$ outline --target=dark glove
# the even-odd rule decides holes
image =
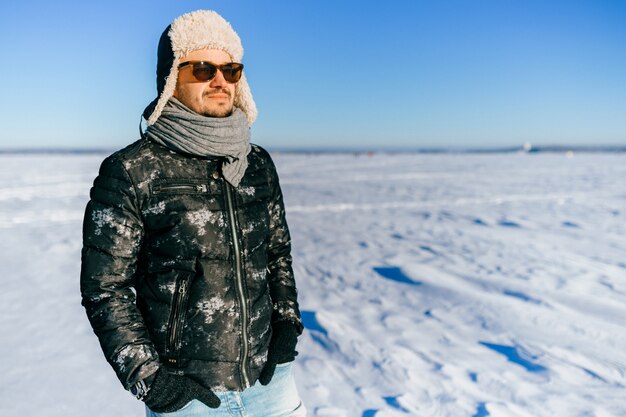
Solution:
[[[294,360],[298,353],[295,349],[297,342],[297,329],[295,324],[288,321],[279,321],[272,325],[272,336],[269,347],[267,361],[258,379],[262,385],[268,385],[273,377],[275,370],[277,364],[290,362]]]
[[[166,413],[176,411],[180,409],[192,400],[197,399],[206,405],[211,408],[219,408],[221,401],[211,390],[204,387],[188,377],[176,375],[168,373],[165,368],[161,367],[156,373],[153,382],[150,384],[148,393],[144,399],[145,404],[153,411],[157,413]]]

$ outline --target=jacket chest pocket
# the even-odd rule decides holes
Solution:
[[[164,194],[179,194],[202,193],[206,193],[208,190],[208,186],[205,184],[165,184],[154,188],[153,192],[155,195]]]
[[[207,221],[213,221],[218,226],[225,210],[225,203],[223,194],[223,185],[216,180],[208,178],[178,178],[155,180],[150,186],[150,196],[145,207],[142,211],[147,231],[160,235],[164,234],[175,233],[181,237],[194,237],[191,235],[203,234],[202,230],[193,230]],[[166,245],[174,242],[161,242]]]
[[[151,184],[150,189],[150,197],[148,206],[144,210],[144,214],[158,214],[189,209],[207,208],[211,210],[220,210],[224,209],[223,185],[216,180],[205,178],[199,179],[164,179],[158,180]]]
[[[208,195],[220,193],[220,186],[214,181],[206,179],[162,179],[164,180],[159,180],[152,184],[151,189],[152,196],[183,195],[203,194]]]

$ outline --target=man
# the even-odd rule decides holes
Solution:
[[[213,11],[196,11],[177,18],[164,32],[158,45],[157,97],[144,111],[148,126],[141,139],[104,159],[91,191],[84,218],[81,281],[82,302],[105,355],[124,387],[145,402],[147,415],[201,416],[305,416],[307,411],[299,398],[291,369],[298,337],[303,331],[291,263],[290,242],[281,190],[274,164],[265,149],[249,143],[249,128],[256,118],[256,108],[240,62],[243,55],[240,39],[227,21]]]

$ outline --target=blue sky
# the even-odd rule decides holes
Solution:
[[[0,102],[0,148],[64,147],[81,148],[119,148],[138,139],[138,125],[143,108],[155,95],[156,46],[161,32],[177,15],[202,8],[216,10],[230,22],[243,40],[245,69],[260,115],[252,129],[252,141],[269,147],[389,147],[508,146],[530,142],[534,144],[626,144],[626,1],[495,1],[338,1],[236,1],[136,1],[94,2],[3,2],[0,6],[0,86],[4,97]]]

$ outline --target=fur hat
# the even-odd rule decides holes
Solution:
[[[222,50],[229,54],[234,62],[241,62],[243,55],[243,49],[240,38],[229,23],[216,12],[208,10],[199,10],[182,15],[176,19],[165,30],[161,36],[158,47],[157,56],[157,97],[144,109],[143,116],[151,126],[159,117],[166,103],[173,95],[177,82],[180,59],[192,51],[205,48]],[[240,108],[245,114],[250,126],[254,122],[257,116],[257,109],[244,73],[237,84],[235,91],[234,106]]]

